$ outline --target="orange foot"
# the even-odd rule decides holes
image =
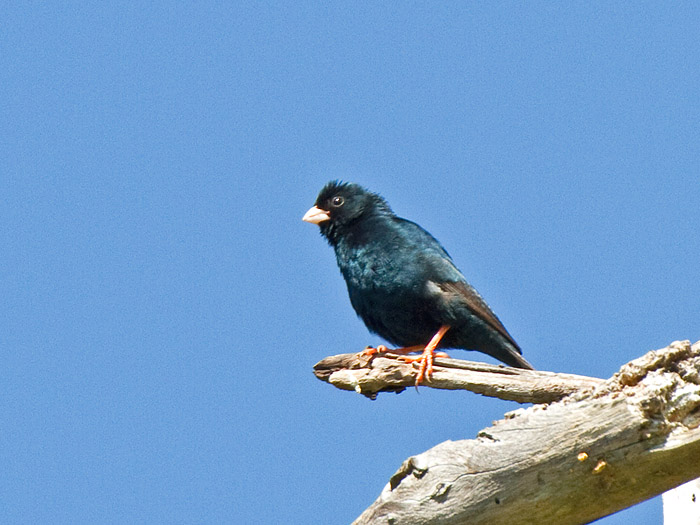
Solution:
[[[381,353],[404,354],[420,351],[424,351],[424,346],[420,345],[408,347],[395,348],[391,349],[383,345],[379,345],[375,348],[367,346],[360,354],[362,356],[372,356]],[[448,356],[445,354],[446,357],[450,357]]]
[[[441,340],[450,327],[449,325],[443,325],[433,337],[429,343],[425,347],[422,354],[416,357],[403,357],[406,363],[420,362],[420,366],[418,375],[416,379],[415,386],[418,387],[425,378],[429,379],[433,371],[433,362],[435,356],[444,357],[449,357],[448,355],[441,352],[436,353],[435,350]]]
[[[361,352],[358,354],[362,357],[368,357],[373,356],[379,353],[386,353],[388,350],[386,346],[382,345],[378,345],[376,348],[368,346]]]

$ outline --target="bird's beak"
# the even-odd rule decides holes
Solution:
[[[330,219],[329,213],[315,206],[314,206],[308,210],[303,217],[302,220],[313,224],[319,224]]]

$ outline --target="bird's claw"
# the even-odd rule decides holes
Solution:
[[[435,352],[427,348],[420,356],[410,357],[401,357],[407,363],[419,363],[419,368],[415,383],[417,388],[425,379],[430,380],[433,372],[433,363],[435,355]]]
[[[420,357],[404,358],[405,362],[418,362],[420,363],[418,376],[417,374],[415,385],[417,389],[424,379],[430,380],[433,370],[433,363],[435,355],[436,355],[435,350],[442,338],[449,329],[450,325],[443,325],[433,337],[426,347],[425,347]],[[441,351],[439,354],[443,354]]]
[[[443,326],[433,338],[426,347],[415,346],[411,347],[399,348],[391,350],[392,353],[403,353],[423,350],[420,356],[401,356],[405,363],[419,363],[419,368],[415,383],[416,388],[425,380],[430,380],[433,372],[433,363],[435,357],[440,357],[449,358],[450,356],[444,352],[435,352],[435,348],[444,334],[448,330],[449,326]],[[368,346],[358,354],[361,357],[372,357],[378,354],[390,352],[390,350],[384,345],[378,345],[376,348]]]
[[[376,355],[380,353],[386,353],[388,350],[385,345],[378,345],[376,348],[368,346],[359,354],[362,357],[370,357]]]

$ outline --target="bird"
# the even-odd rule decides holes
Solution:
[[[337,263],[346,284],[351,304],[370,332],[399,347],[392,351],[403,354],[422,352],[418,357],[403,357],[406,361],[419,363],[416,386],[432,376],[435,349],[462,349],[482,352],[514,368],[535,369],[522,355],[521,349],[483,298],[468,282],[439,241],[419,225],[396,215],[383,197],[357,184],[335,180],[327,183],[320,192],[314,204],[303,216],[302,221],[318,225],[321,234],[334,249]],[[386,351],[384,344],[376,348],[368,347],[367,354]]]

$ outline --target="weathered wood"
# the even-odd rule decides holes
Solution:
[[[590,377],[541,371],[528,370],[446,358],[436,358],[432,377],[423,381],[422,386],[449,390],[463,389],[487,396],[524,403],[547,403],[556,401],[574,392],[592,388],[601,384],[604,380]],[[315,365],[314,372],[317,377],[341,389],[355,391],[373,399],[380,392],[402,392],[406,387],[415,385],[418,368],[416,364],[405,363],[399,355],[386,353],[371,357],[354,353],[327,357]]]
[[[610,379],[592,389],[573,394],[556,403],[519,409],[480,433],[476,439],[445,442],[421,454],[407,459],[373,504],[356,520],[355,524],[482,524],[507,523],[512,525],[538,523],[575,524],[587,523],[647,499],[700,476],[700,342],[692,346],[686,340],[648,354],[624,366]]]

